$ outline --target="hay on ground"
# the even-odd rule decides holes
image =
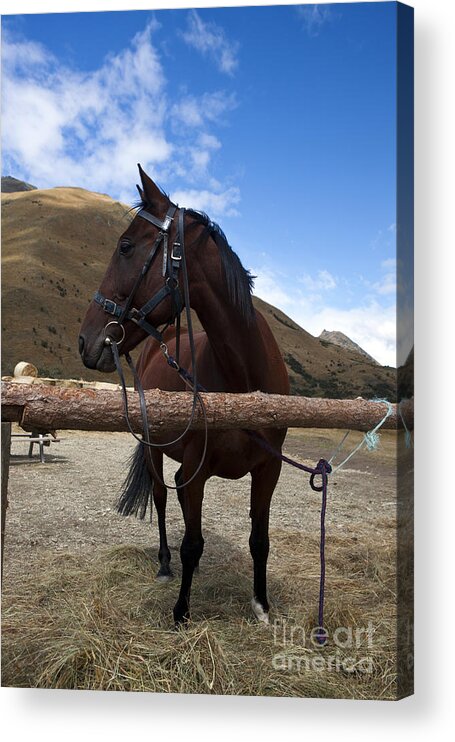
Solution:
[[[164,585],[153,580],[158,565],[149,550],[128,546],[111,549],[94,560],[71,556],[43,556],[38,584],[34,573],[16,594],[10,592],[3,606],[3,685],[25,687],[222,694],[394,699],[397,693],[396,650],[396,576],[394,544],[382,527],[376,537],[354,543],[352,536],[332,535],[328,538],[326,624],[330,637],[326,647],[315,646],[309,637],[317,622],[318,564],[318,542],[284,530],[271,531],[272,548],[284,557],[269,573],[272,624],[268,628],[255,622],[251,613],[251,563],[240,554],[227,561],[221,552],[208,564],[201,563],[201,574],[194,579],[192,595],[192,620],[184,631],[172,629],[172,608],[178,593],[179,579]],[[351,631],[356,646],[349,645],[347,634],[341,635],[348,642],[345,648],[334,642],[333,633],[339,626]]]

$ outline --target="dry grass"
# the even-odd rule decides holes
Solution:
[[[329,536],[327,545],[328,561],[325,625],[331,635],[340,626],[362,629],[371,622],[373,646],[369,646],[365,632],[359,636],[359,647],[338,648],[331,637],[326,647],[314,647],[308,636],[316,621],[318,581],[318,542],[280,529],[271,532],[273,548],[284,557],[270,572],[271,619],[278,623],[267,628],[254,622],[249,608],[251,564],[239,553],[228,561],[221,552],[195,578],[192,599],[192,621],[186,630],[173,631],[171,618],[180,580],[164,585],[153,581],[156,563],[148,550],[125,546],[104,552],[95,561],[68,556],[43,558],[38,585],[35,572],[16,594],[10,593],[3,607],[3,686],[223,694],[395,699],[397,692],[396,661],[396,579],[394,539],[389,536],[396,523],[388,522],[372,537]],[[287,641],[283,645],[283,624]],[[290,643],[291,626],[295,635]]]
[[[172,611],[179,589],[179,576],[167,586],[156,582],[157,527],[106,515],[112,499],[112,484],[123,475],[119,460],[131,450],[120,434],[67,438],[61,464],[11,467],[3,610],[3,685],[25,687],[160,691],[171,692],[391,699],[409,693],[412,679],[404,673],[397,677],[398,663],[403,668],[412,649],[412,634],[408,633],[412,595],[412,547],[411,451],[401,452],[396,467],[396,438],[390,433],[383,433],[380,458],[358,453],[356,467],[331,481],[327,529],[327,569],[325,624],[331,638],[325,648],[312,645],[309,632],[316,626],[319,577],[318,496],[289,470],[283,471],[272,506],[271,545],[268,574],[272,625],[267,628],[254,622],[250,608],[252,567],[248,551],[247,482],[209,481],[204,506],[204,535],[206,543],[199,576],[195,577],[192,593],[192,621],[187,630],[173,631]],[[339,431],[293,431],[286,441],[286,451],[316,461],[322,451],[332,451],[340,437]],[[175,497],[168,500],[168,528],[175,572],[179,570],[178,548],[182,534],[180,507]],[[337,647],[333,635],[337,627],[352,629],[354,647]],[[95,451],[113,476],[107,485],[102,470],[93,465]],[[356,632],[371,624],[372,642],[363,631],[356,646]],[[112,549],[112,544],[133,541],[146,548],[126,546]],[[351,446],[358,442],[353,432]]]

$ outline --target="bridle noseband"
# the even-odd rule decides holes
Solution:
[[[165,217],[162,221],[150,214],[144,209],[140,210],[137,215],[153,224],[160,230],[141,270],[126,301],[123,306],[104,296],[98,290],[94,296],[94,300],[108,314],[116,318],[105,325],[105,344],[110,345],[113,340],[107,331],[110,326],[116,326],[121,328],[122,335],[121,340],[115,341],[119,346],[125,338],[124,321],[130,320],[140,327],[159,342],[163,344],[163,333],[180,315],[185,304],[179,286],[179,273],[182,263],[184,244],[184,223],[185,209],[179,209],[171,203]],[[163,243],[163,264],[162,275],[165,280],[163,287],[159,290],[139,309],[132,306],[136,292],[147,273],[159,249]],[[170,318],[161,331],[146,320],[147,316],[169,295],[172,301],[172,309]],[[170,227],[175,218],[177,213],[177,232],[170,254],[168,248]]]

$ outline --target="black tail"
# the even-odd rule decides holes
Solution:
[[[152,519],[153,503],[152,504],[153,483],[146,464],[145,455],[145,450],[143,444],[139,444],[136,448],[129,461],[130,467],[128,474],[123,484],[121,494],[116,505],[118,512],[122,515],[127,516],[133,514],[140,519],[144,519],[150,502],[150,520]]]

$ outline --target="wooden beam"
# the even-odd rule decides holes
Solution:
[[[342,400],[275,395],[255,392],[246,394],[202,393],[209,429],[310,427],[317,428],[337,428],[367,431],[373,428],[383,417],[387,409],[385,404],[362,399]],[[2,420],[19,423],[25,430],[60,430],[65,429],[111,431],[127,431],[121,391],[80,389],[43,385],[31,385],[2,382]],[[190,417],[193,397],[190,392],[167,392],[149,389],[145,393],[149,417],[150,431],[154,433],[184,429]],[[131,423],[135,432],[140,433],[142,429],[138,393],[129,391],[128,400]],[[395,404],[392,413],[383,427],[390,429],[401,427]],[[408,429],[413,428],[413,410],[412,402],[405,407],[405,418]],[[204,429],[204,419],[198,407],[192,429]]]

